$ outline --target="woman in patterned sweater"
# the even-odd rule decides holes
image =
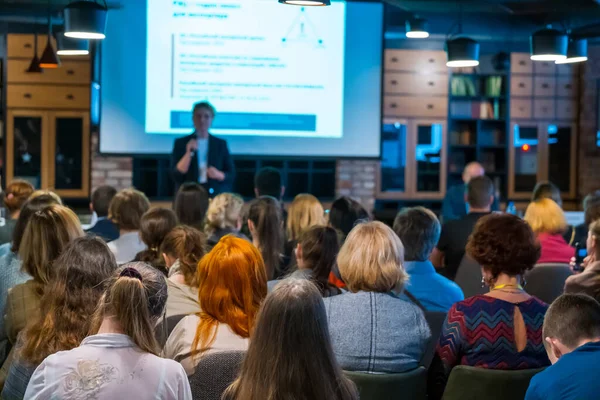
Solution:
[[[521,285],[522,275],[534,266],[539,254],[539,248],[536,244],[534,234],[526,222],[514,216],[506,214],[492,214],[481,219],[476,226],[467,246],[467,253],[482,266],[483,283],[491,289],[489,293],[472,297],[457,303],[450,309],[436,348],[436,356],[430,369],[430,399],[441,399],[451,369],[458,364],[485,368],[509,370],[538,368],[550,365],[543,345],[542,330],[543,321],[548,305],[527,293]]]

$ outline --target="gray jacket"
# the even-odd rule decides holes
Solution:
[[[431,333],[422,311],[415,305],[392,294],[368,292],[346,293],[345,294],[323,299],[325,304],[333,348],[338,362],[344,370],[371,373],[396,373],[408,371],[418,367],[431,338]]]

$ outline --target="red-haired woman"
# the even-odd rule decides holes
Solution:
[[[192,375],[202,355],[211,351],[236,350],[246,350],[248,346],[248,338],[254,325],[260,304],[267,294],[267,283],[266,270],[260,252],[246,240],[229,235],[221,239],[217,245],[199,262],[196,281],[201,282],[198,296],[202,312],[185,317],[175,328],[168,339],[163,352],[164,356],[181,362],[187,374]]]

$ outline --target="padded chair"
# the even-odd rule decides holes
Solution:
[[[448,382],[446,386],[442,400],[523,400],[532,377],[544,369],[514,370],[509,371],[503,370],[496,370],[466,366],[456,366],[451,371]]]
[[[457,271],[455,282],[463,291],[465,299],[466,298],[487,293],[489,289],[486,287],[482,287],[482,279],[481,268],[479,264],[468,256],[465,254]]]
[[[538,264],[531,270],[525,274],[525,279],[526,283],[525,290],[530,294],[549,304],[551,303],[564,292],[564,288],[566,279],[573,274],[568,264]]]
[[[423,358],[423,364],[426,368],[430,367],[435,352],[435,348],[439,339],[443,325],[445,321],[447,313],[441,312],[434,312],[427,311],[425,314],[425,318],[429,326],[431,333],[431,339],[424,357]]]
[[[155,337],[162,348],[164,346],[169,336],[176,326],[186,315],[182,314],[183,315],[174,315],[162,320],[156,325],[155,330]]]
[[[358,388],[361,400],[396,400],[401,399],[422,400],[426,400],[427,392],[427,371],[424,367],[420,367],[414,370],[402,373],[392,374],[371,374],[345,371],[346,376],[352,380]]]
[[[193,399],[198,400],[221,400],[222,395],[229,385],[233,383],[238,375],[245,355],[245,351],[224,351],[220,352],[209,353],[201,357],[193,375],[189,377],[189,381]]]

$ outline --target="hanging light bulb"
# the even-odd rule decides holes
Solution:
[[[588,44],[587,39],[575,39],[571,38],[568,45],[567,56],[565,59],[555,61],[556,64],[563,64],[572,63],[583,62],[588,60]]]
[[[26,72],[29,73],[42,73],[43,71],[41,67],[40,66],[40,62],[37,54],[38,52],[38,38],[37,31],[34,35],[34,54],[30,64]]]
[[[406,38],[425,38],[429,37],[428,27],[428,23],[426,19],[418,17],[414,17],[413,19],[407,20],[405,24],[406,30]]]
[[[57,40],[57,54],[62,56],[63,55],[71,56],[84,55],[89,55],[89,41],[84,39],[76,39],[67,37],[62,33],[58,33],[56,38]]]
[[[330,4],[330,0],[279,0],[279,3],[290,5],[307,6],[329,6]]]
[[[476,41],[467,37],[460,37],[452,39],[446,41],[447,61],[446,65],[449,67],[474,67],[479,65],[480,44]]]
[[[107,5],[105,0],[103,6],[93,1],[74,1],[66,6],[64,10],[65,32],[65,36],[72,38],[99,40],[105,38],[105,33],[107,14]]]
[[[547,27],[547,28],[539,30],[532,34],[530,38],[531,56],[531,60],[538,61],[556,61],[563,60],[566,58],[568,43],[568,39],[567,35],[560,31]]]
[[[54,69],[59,67],[60,63],[60,59],[56,53],[51,41],[52,37],[52,24],[51,5],[49,0],[48,3],[49,7],[48,14],[48,29],[47,44],[44,50],[40,59],[40,67],[44,69]]]

